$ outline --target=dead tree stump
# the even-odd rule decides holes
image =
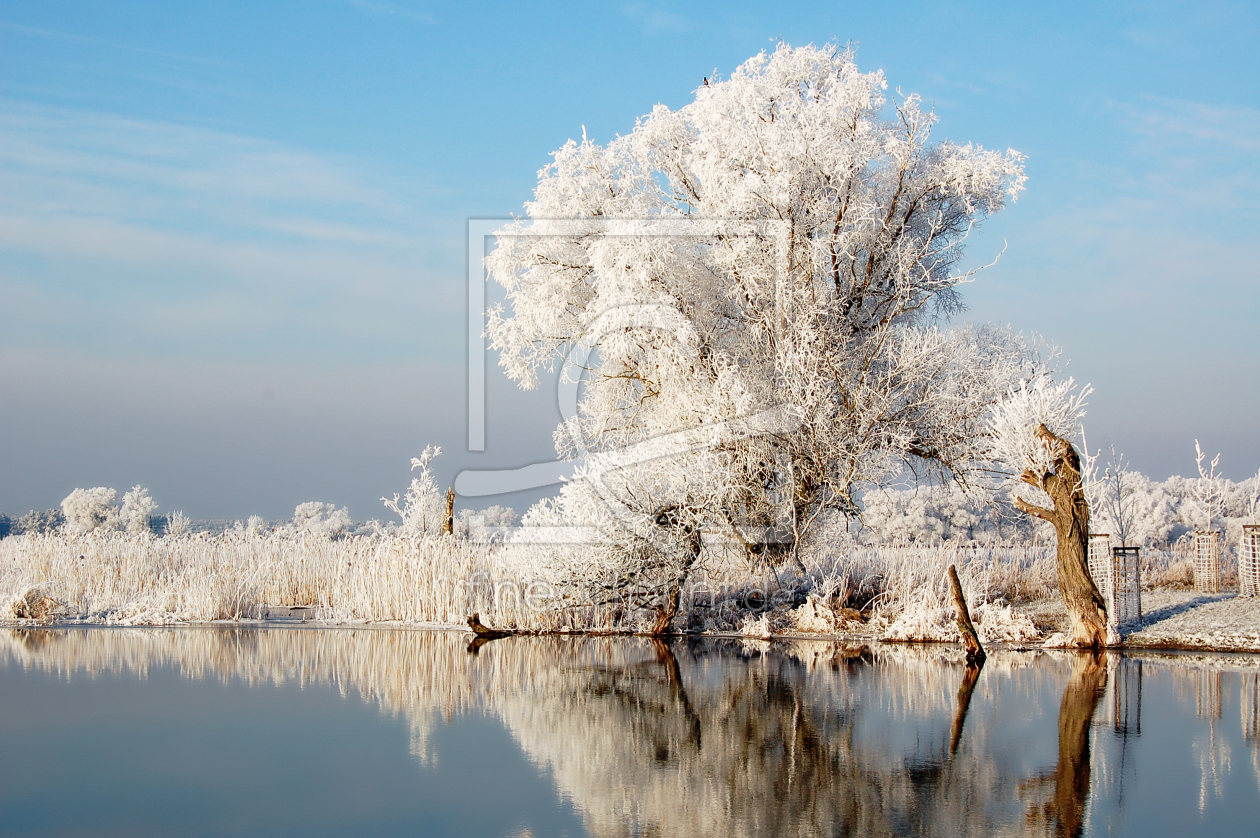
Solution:
[[[479,613],[475,612],[472,616],[467,618],[467,624],[474,633],[477,638],[489,640],[505,637],[510,635],[514,632],[509,631],[494,629],[484,625],[479,618]]]
[[[967,662],[983,662],[986,656],[970,616],[969,611],[955,566],[951,564],[948,569],[948,575],[957,615],[957,623],[966,651]]]

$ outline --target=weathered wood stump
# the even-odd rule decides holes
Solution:
[[[948,574],[957,614],[957,623],[966,651],[966,658],[969,663],[985,661],[986,656],[969,614],[969,610],[963,593],[958,575],[954,565],[949,565]]]
[[[490,640],[509,636],[515,632],[503,630],[493,629],[485,625],[480,621],[479,612],[475,612],[473,615],[467,618],[467,624],[477,637]]]

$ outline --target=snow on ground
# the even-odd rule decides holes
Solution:
[[[1260,651],[1260,598],[1239,596],[1234,593],[1210,595],[1190,591],[1161,589],[1143,592],[1143,621],[1140,631],[1124,634],[1125,644],[1137,646],[1234,651]]]
[[[1260,652],[1260,598],[1243,598],[1232,592],[1212,595],[1181,589],[1162,588],[1142,591],[1143,618],[1140,628],[1128,627],[1122,632],[1124,644],[1135,647]],[[1031,618],[1038,629],[1047,634],[1067,628],[1067,616],[1061,600],[1056,597],[1023,605],[1016,609]]]

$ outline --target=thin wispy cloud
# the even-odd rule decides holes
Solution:
[[[621,8],[624,16],[637,23],[645,34],[652,35],[679,34],[690,30],[694,27],[689,19],[667,8],[665,4],[658,2],[631,2],[623,4]]]
[[[159,220],[164,228],[183,225],[191,229],[243,234],[273,231],[299,235],[304,227],[293,219],[307,219],[305,226],[317,239],[405,244],[398,231],[415,226],[415,208],[354,161],[307,152],[264,140],[178,124],[127,119],[116,116],[2,102],[0,106],[0,211],[27,217],[42,213],[65,213],[112,218],[127,225]]]
[[[414,319],[424,303],[432,313],[461,305],[457,286],[449,294],[428,292],[419,254],[434,243],[424,216],[407,193],[363,162],[210,129],[12,102],[0,102],[0,297],[17,304],[0,311],[0,342],[62,343],[86,353],[122,351],[138,344],[160,346],[163,353],[247,356],[286,354],[300,349],[326,356],[384,357],[416,346]]]
[[[1122,103],[1116,107],[1128,119],[1131,129],[1148,137],[1170,143],[1188,140],[1226,146],[1242,151],[1260,151],[1260,111],[1254,108],[1221,106],[1198,102],[1151,96],[1136,104]]]
[[[182,62],[225,68],[235,68],[240,69],[238,65],[211,58],[150,49],[103,39],[67,32],[19,24],[0,20],[0,28],[22,35],[94,45]]]

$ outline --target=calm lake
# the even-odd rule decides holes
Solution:
[[[506,638],[475,647],[460,633],[372,629],[0,629],[0,835],[812,836],[819,835],[1257,835],[1260,825],[1260,658],[1245,656],[998,652],[979,670],[966,668],[955,649],[803,641],[677,640],[665,644],[641,638]]]

